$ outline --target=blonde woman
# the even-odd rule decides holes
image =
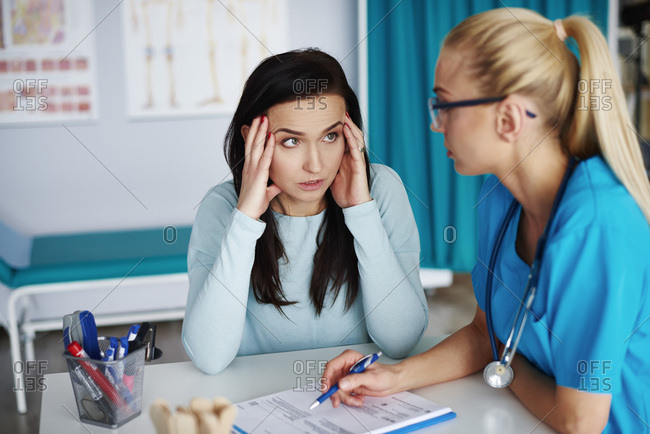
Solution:
[[[433,130],[445,134],[445,145],[458,173],[467,175],[490,174],[479,197],[479,248],[472,278],[478,306],[474,321],[428,351],[394,365],[373,364],[365,373],[342,377],[361,355],[349,350],[328,363],[322,379],[325,390],[340,379],[340,391],[332,397],[333,404],[363,405],[363,396],[382,395],[456,379],[484,369],[485,381],[496,387],[509,387],[528,409],[553,428],[565,432],[643,432],[650,422],[650,263],[650,186],[644,170],[639,144],[627,112],[622,90],[603,36],[588,18],[573,16],[553,22],[527,9],[496,9],[465,19],[446,36],[435,71],[435,94],[430,103]],[[567,36],[577,42],[580,63],[567,46]]]

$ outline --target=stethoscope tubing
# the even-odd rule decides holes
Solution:
[[[508,226],[508,224],[502,224],[495,244],[495,248],[492,253],[487,272],[492,275],[487,279],[486,288],[486,299],[485,303],[486,307],[486,321],[488,329],[488,333],[491,345],[493,356],[493,360],[498,360],[499,358],[494,333],[491,311],[491,304],[492,286],[494,278],[493,271],[495,267],[499,249]],[[503,223],[511,221],[518,206],[517,200],[513,200]]]
[[[507,212],[506,216],[497,236],[494,248],[490,259],[488,272],[490,275],[486,283],[486,298],[485,302],[486,312],[486,323],[494,360],[509,369],[511,363],[522,335],[528,312],[530,311],[536,295],[541,265],[549,230],[551,226],[573,170],[578,161],[575,157],[570,157],[568,165],[552,207],[549,218],[544,230],[537,243],[535,257],[532,265],[523,297],[516,312],[512,327],[505,345],[501,359],[499,359],[495,336],[491,309],[492,289],[494,277],[494,270],[498,254],[508,227],[513,218],[515,213],[519,206],[518,202],[514,198]]]

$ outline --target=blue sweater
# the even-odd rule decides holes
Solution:
[[[188,251],[188,269],[190,285],[182,334],[184,347],[196,366],[205,373],[214,374],[224,370],[236,356],[365,343],[372,339],[389,357],[404,358],[419,341],[428,324],[428,309],[419,275],[420,249],[418,232],[405,189],[398,175],[386,166],[372,164],[371,169],[371,202],[343,209],[345,223],[353,236],[360,277],[360,291],[350,310],[345,310],[345,285],[332,306],[331,293],[326,298],[323,312],[318,317],[308,295],[316,246],[316,236],[325,213],[304,217],[292,217],[273,212],[288,261],[279,260],[279,271],[285,298],[298,303],[283,307],[284,316],[273,305],[256,302],[250,282],[256,243],[263,233],[266,223],[250,218],[235,208],[238,200],[232,181],[225,182],[212,188],[202,202],[195,219]]]

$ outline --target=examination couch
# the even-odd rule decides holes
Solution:
[[[145,321],[163,321],[183,318],[188,288],[186,257],[191,227],[167,228],[44,236],[30,238],[21,236],[0,223],[0,318],[8,332],[10,341],[14,387],[19,413],[26,413],[23,362],[34,359],[34,338],[37,331],[61,331],[63,315],[79,309],[92,311],[98,325],[126,324]]]

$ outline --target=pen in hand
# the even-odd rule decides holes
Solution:
[[[365,356],[354,364],[350,369],[349,373],[352,374],[360,373],[364,372],[366,368],[376,361],[382,354],[381,350],[379,352]],[[339,386],[338,381],[326,392],[319,397],[314,401],[309,408],[311,410],[315,408],[324,402],[339,390]]]

